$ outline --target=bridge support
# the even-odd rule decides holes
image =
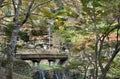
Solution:
[[[66,61],[68,59],[60,59],[58,63],[58,65],[63,65]]]
[[[56,62],[56,59],[48,59],[49,66],[51,66],[51,64]]]
[[[39,65],[41,60],[32,60],[33,66],[35,66],[36,62],[38,67]]]

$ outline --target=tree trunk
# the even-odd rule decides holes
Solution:
[[[13,56],[11,54],[9,57],[8,55],[8,59],[7,62],[8,60],[7,69],[7,74],[6,78],[9,79],[13,79]]]
[[[88,68],[89,67],[85,68],[84,79],[86,79]]]
[[[100,77],[98,78],[101,79],[105,79],[106,77],[107,71],[108,70],[104,68],[102,71],[102,73]]]
[[[7,62],[7,79],[13,79],[13,65],[14,63],[13,58],[14,60],[15,47],[17,42],[17,38],[20,26],[16,26],[18,25],[14,26],[14,27],[11,38],[10,43],[8,46],[7,54],[8,52],[7,57],[8,57],[7,60],[8,64]]]
[[[3,79],[3,74],[1,70],[0,71],[0,79]]]
[[[118,53],[119,53],[120,49],[119,47],[118,49],[116,49],[113,53],[111,58],[106,65],[102,71],[102,74],[100,78],[98,79],[105,79],[107,73],[110,68],[112,62]]]

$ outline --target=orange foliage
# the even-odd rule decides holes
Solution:
[[[31,41],[40,40],[49,40],[49,36],[47,35],[43,35],[45,36],[31,36],[30,39]]]
[[[94,45],[95,45],[95,39],[96,39],[95,35],[90,35],[88,36],[83,36],[77,40],[74,44],[73,48],[71,49],[75,50],[79,50],[84,48],[88,48]],[[104,41],[104,42],[109,43],[115,42],[117,39],[117,35],[114,33],[112,33],[106,37]],[[118,38],[120,41],[120,36]]]

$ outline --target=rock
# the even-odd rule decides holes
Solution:
[[[29,64],[21,60],[17,60],[14,62],[13,71],[14,72],[18,74],[27,76],[31,76],[31,73],[32,69]]]

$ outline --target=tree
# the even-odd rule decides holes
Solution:
[[[41,28],[40,29],[44,27],[42,26],[46,26],[49,24],[42,25],[42,23],[38,23],[43,21],[43,17],[45,21],[50,21],[52,20],[54,22],[51,29],[54,33],[56,32],[61,34],[61,36],[66,40],[63,42],[72,42],[74,43],[76,41],[75,51],[79,51],[79,52],[83,51],[81,55],[83,55],[87,58],[87,62],[82,63],[84,65],[87,63],[92,63],[89,67],[94,67],[93,71],[94,75],[94,79],[100,78],[101,79],[105,79],[107,73],[110,68],[111,64],[113,60],[117,55],[120,50],[119,42],[118,37],[119,39],[120,16],[119,5],[119,0],[110,0],[112,1],[106,0],[98,0],[100,1],[92,0],[71,0],[73,1],[65,0],[62,1],[58,0],[49,0],[45,1],[41,0],[30,0],[32,1],[26,0],[20,0],[14,1],[16,0],[9,1],[1,0],[0,3],[1,7],[0,15],[3,17],[0,17],[0,22],[1,26],[5,25],[9,25],[11,23],[13,26],[12,34],[10,34],[7,52],[8,60],[7,71],[8,69],[7,79],[12,79],[13,61],[15,50],[17,39],[19,32],[19,31],[22,26],[26,26],[30,24],[30,22],[32,26],[38,26]],[[113,32],[117,37],[114,41],[110,41],[109,38]],[[75,40],[82,39],[77,36],[81,35],[82,37],[86,36],[84,40],[83,38],[82,45],[79,40],[78,41],[78,42]],[[88,64],[82,68],[85,68],[85,77],[87,72],[88,68]],[[110,52],[109,57],[105,56],[106,52]],[[27,36],[26,32],[24,36],[22,33],[23,37]],[[98,72],[98,71],[100,71],[101,77]],[[81,63],[77,64],[78,65],[76,66],[81,65]],[[112,4],[113,2],[117,4]],[[24,41],[28,41],[28,39],[26,40]],[[39,22],[38,21],[40,18]],[[41,26],[38,25],[40,24]]]
[[[14,56],[14,54],[17,40],[18,34],[20,29],[23,25],[24,24],[26,23],[30,16],[32,12],[34,12],[35,9],[44,4],[51,1],[52,0],[44,1],[46,2],[41,2],[37,4],[34,6],[33,6],[36,1],[34,0],[29,1],[28,7],[26,4],[25,6],[28,8],[25,9],[27,9],[24,15],[22,15],[23,17],[22,21],[20,18],[21,17],[22,3],[25,2],[27,1],[17,0],[19,1],[12,0],[13,10],[14,12],[13,17],[14,15],[13,20],[13,27],[14,25],[13,29],[14,28],[12,32],[8,47],[7,54],[7,59],[8,57],[7,62],[8,60],[7,67],[8,72],[7,70],[8,73],[7,74],[7,79],[13,79],[13,66],[14,60],[13,62]]]
[[[80,24],[79,27],[75,27],[80,29],[76,32],[80,34],[80,37],[78,37],[78,41],[76,41],[73,45],[73,49],[72,47],[73,52],[79,52],[76,54],[78,54],[77,58],[81,58],[81,56],[84,56],[83,60],[85,57],[89,63],[90,62],[92,65],[89,66],[89,68],[93,68],[93,72],[92,73],[94,74],[93,78],[96,79],[105,79],[106,76],[111,65],[113,61],[113,59],[115,59],[118,54],[120,50],[118,43],[119,36],[119,5],[118,0],[114,0],[114,2],[117,4],[113,5],[113,1],[107,1],[99,0],[101,1],[89,0],[80,0],[82,4],[82,9],[81,14],[84,21],[83,24]],[[86,50],[85,53],[80,53],[85,50]],[[80,66],[85,66],[83,65],[77,65]],[[116,36],[117,38],[113,37]],[[76,61],[78,62],[77,59]],[[89,69],[88,71],[90,71]],[[110,6],[111,5],[113,6]],[[84,63],[85,65],[85,62]]]
[[[109,2],[110,1],[106,1],[100,0],[101,1],[89,0],[85,0],[87,1],[81,0],[83,6],[82,8],[84,12],[83,13],[85,16],[86,22],[86,26],[89,32],[92,32],[89,34],[93,34],[95,41],[94,43],[93,41],[94,51],[94,58],[95,70],[94,68],[95,74],[94,72],[95,76],[94,79],[98,79],[97,78],[101,79],[105,79],[107,73],[110,68],[111,64],[113,60],[119,52],[120,51],[118,39],[119,37],[118,38],[119,33],[118,35],[119,27],[119,15],[115,15],[118,14],[119,14],[119,4],[116,4],[111,7],[109,8],[111,9],[105,8],[110,5],[113,1],[112,0]],[[111,49],[112,54],[108,53],[110,54],[110,59],[109,57],[105,63],[104,59],[103,61],[102,58],[104,55],[106,58],[108,57],[103,54],[104,52],[105,54],[105,42],[108,36],[109,38],[110,34],[115,32],[116,30],[116,36],[117,36],[116,40],[114,44],[115,47],[112,47],[112,51]],[[98,73],[99,70],[101,75],[101,77]],[[112,12],[110,11],[114,11],[116,12],[115,14]],[[115,1],[114,2],[120,2],[117,0]],[[109,16],[106,15],[113,15],[111,16],[107,17]],[[108,16],[105,18],[103,17]],[[104,5],[108,4],[107,5],[107,6]],[[108,49],[107,51],[109,52]],[[114,49],[116,50],[113,50]]]

